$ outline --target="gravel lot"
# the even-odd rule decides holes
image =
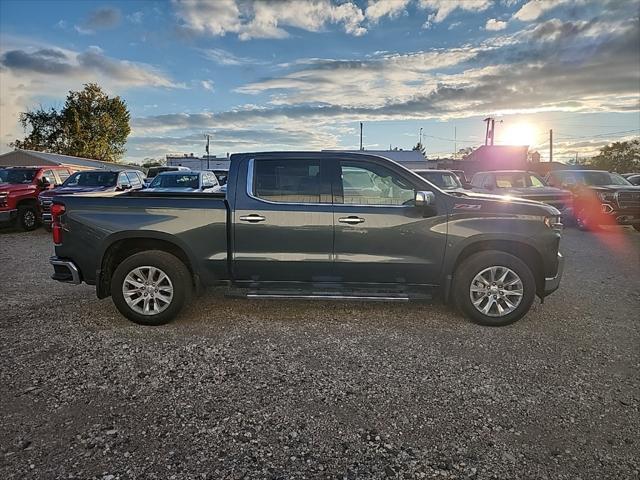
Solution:
[[[178,321],[165,327],[140,327],[121,318],[109,299],[97,300],[92,287],[62,285],[49,279],[50,236],[41,230],[29,233],[0,231],[0,399],[0,478],[189,478],[228,479],[377,478],[621,479],[639,478],[640,424],[640,234],[627,227],[596,235],[567,229],[562,248],[568,261],[561,289],[517,324],[499,329],[475,326],[443,305],[244,301],[204,295]]]

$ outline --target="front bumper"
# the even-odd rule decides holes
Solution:
[[[14,209],[10,210],[6,210],[0,211],[0,223],[4,223],[13,222],[17,217],[17,209]]]
[[[50,257],[50,263],[54,268],[54,274],[50,277],[53,279],[64,283],[79,284],[82,282],[80,272],[76,265],[72,261],[63,259],[56,256]]]
[[[552,277],[545,278],[544,295],[546,296],[556,291],[559,287],[563,272],[564,268],[564,258],[560,252],[558,252],[558,267],[556,275]]]

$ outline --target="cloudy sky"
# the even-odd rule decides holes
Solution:
[[[23,134],[17,122],[18,112],[41,105],[61,107],[68,90],[81,89],[84,82],[97,82],[111,94],[125,98],[132,115],[132,132],[127,147],[127,159],[161,158],[168,152],[204,153],[204,133],[212,134],[211,153],[282,149],[358,148],[359,121],[364,123],[366,149],[410,148],[417,143],[420,127],[429,157],[450,156],[456,148],[480,145],[484,138],[484,117],[491,115],[497,119],[496,142],[504,144],[527,143],[548,157],[548,130],[554,129],[554,157],[559,160],[588,156],[610,141],[639,137],[640,131],[640,0],[267,0],[63,1],[1,0],[0,5],[0,151],[9,150],[8,143]]]

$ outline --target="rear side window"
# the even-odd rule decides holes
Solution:
[[[127,176],[129,180],[130,185],[134,187],[136,187],[141,186],[141,182],[139,177],[138,177],[137,173],[133,172],[127,172]]]
[[[281,160],[262,159],[254,161],[253,182],[253,191],[255,197],[269,201],[283,203],[330,203],[329,195],[323,195],[323,185],[319,160]]]

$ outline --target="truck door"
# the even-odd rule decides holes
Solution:
[[[246,159],[239,167],[235,193],[235,208],[233,214],[233,276],[238,281],[269,282],[321,282],[330,280],[332,264],[333,244],[333,211],[327,163],[316,159],[277,157]]]
[[[436,208],[415,206],[415,190],[430,190],[427,183],[421,186],[412,176],[381,161],[368,160],[364,161],[339,160],[334,178],[336,196],[334,200],[335,237],[334,256],[334,271],[340,282],[349,283],[376,283],[433,284],[438,282],[446,243],[446,208],[442,200],[438,203],[438,198],[444,195],[436,191]]]

